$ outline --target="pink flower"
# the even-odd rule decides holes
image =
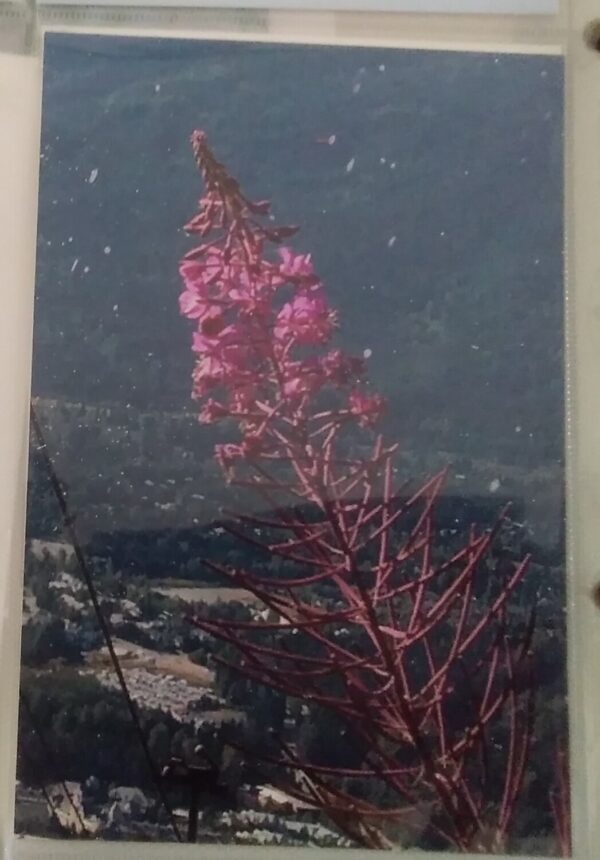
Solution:
[[[362,359],[347,355],[338,349],[330,352],[325,355],[321,361],[321,365],[326,376],[334,385],[344,385],[354,381],[365,373],[365,363]]]
[[[214,355],[218,352],[219,342],[217,338],[203,334],[202,331],[195,331],[193,334],[193,338],[192,351],[200,354],[204,356],[209,355]]]
[[[193,290],[201,290],[206,287],[211,285],[223,270],[223,256],[219,249],[212,248],[200,259],[184,259],[180,264],[179,268],[180,274],[184,282],[186,289]]]
[[[180,263],[179,270],[180,274],[187,289],[194,289],[199,281],[203,281],[206,264],[207,263],[196,260],[184,260]]]
[[[258,455],[264,448],[264,442],[261,434],[254,432],[250,432],[244,436],[241,447],[241,452],[242,456],[248,458]]]
[[[328,383],[335,388],[349,387],[351,391],[345,415],[363,427],[375,423],[383,410],[383,398],[353,388],[365,372],[364,361],[337,350],[326,351],[336,324],[336,314],[328,303],[309,254],[297,254],[289,247],[279,247],[276,260],[271,255],[272,246],[287,240],[296,228],[263,226],[259,219],[269,211],[265,200],[253,205],[242,195],[236,182],[228,177],[207,148],[203,133],[194,136],[194,153],[206,180],[206,192],[200,203],[200,210],[187,228],[206,237],[203,243],[188,253],[179,266],[184,288],[179,300],[181,314],[195,321],[192,350],[198,355],[193,375],[193,396],[203,402],[199,420],[209,424],[226,417],[236,417],[242,445],[221,447],[219,457],[224,461],[255,454],[269,436],[269,427],[290,419],[288,415],[307,416],[322,409],[318,393]],[[287,289],[287,298],[277,302],[277,291]]]
[[[295,398],[304,395],[309,390],[305,380],[301,377],[292,377],[284,382],[284,393],[287,398]]]
[[[238,384],[231,393],[231,409],[232,413],[244,414],[252,410],[256,411],[256,403],[257,393],[256,386],[252,384]]]
[[[213,306],[210,310],[199,323],[199,330],[202,334],[213,338],[219,335],[226,327],[226,323],[220,308],[214,308]]]
[[[191,319],[198,319],[205,315],[211,307],[195,291],[186,290],[179,295],[179,305],[182,315]]]
[[[318,281],[314,274],[314,269],[310,254],[295,254],[289,247],[282,247],[278,250],[282,261],[279,268],[280,273],[287,279],[296,280],[308,280],[312,283],[317,283]]]
[[[349,409],[351,413],[358,418],[359,422],[362,426],[371,426],[377,422],[381,417],[385,403],[384,398],[377,394],[369,395],[357,390],[353,390],[349,397]]]
[[[205,356],[200,358],[195,367],[192,375],[193,381],[193,395],[198,399],[203,397],[217,386],[222,383],[226,376],[227,368],[223,361],[218,358],[210,356]]]
[[[284,284],[285,280],[280,273],[278,266],[265,260],[260,260],[250,270],[246,262],[240,261],[236,283],[236,289],[230,290],[230,294],[233,298],[238,294],[244,296],[251,295],[255,297],[270,298],[275,292],[277,288]]]
[[[313,394],[321,388],[325,381],[325,379],[317,361],[312,359],[301,362],[293,362],[288,365],[286,369],[286,376],[283,387],[284,396],[292,400],[309,394]]]
[[[215,453],[215,457],[220,466],[226,473],[230,472],[235,460],[240,458],[242,455],[242,450],[240,445],[230,444],[217,444],[214,449]]]
[[[207,261],[202,263],[197,260],[184,260],[180,265],[180,271],[185,287],[179,298],[179,304],[182,315],[192,319],[201,319],[208,315],[212,314],[214,310],[219,308],[218,302],[222,299],[224,286],[219,277],[223,272],[220,256],[212,255]]]
[[[336,318],[335,313],[329,308],[325,299],[321,292],[300,292],[295,295],[292,300],[284,305],[278,314],[275,326],[275,336],[279,339],[293,338],[298,344],[315,344],[327,342],[332,333]]]
[[[207,424],[211,424],[229,415],[229,410],[221,403],[211,398],[206,401],[201,410],[199,416],[200,423]]]
[[[261,292],[257,284],[254,288],[250,288],[243,286],[233,287],[228,294],[228,298],[240,313],[247,315],[256,315],[267,316],[270,312],[270,297]]]
[[[202,326],[193,335],[193,351],[205,356],[211,356],[220,359],[224,362],[243,365],[248,356],[248,345],[235,324],[221,327],[222,318],[213,317],[206,333]]]
[[[264,445],[262,437],[259,433],[251,432],[244,435],[241,445],[233,444],[223,444],[215,446],[215,456],[220,465],[226,470],[231,468],[236,460],[250,458],[258,455],[263,449]]]

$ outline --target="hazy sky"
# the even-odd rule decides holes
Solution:
[[[517,459],[527,450],[542,460],[562,453],[562,59],[554,57],[52,35],[46,40],[36,310],[34,393],[79,401],[131,403],[143,409],[190,409],[191,326],[178,315],[178,259],[190,245],[180,228],[193,213],[202,187],[187,142],[192,128],[205,128],[216,152],[252,196],[272,198],[276,219],[301,225],[294,247],[311,252],[340,318],[339,344],[358,354],[368,351],[371,378],[390,400],[403,436],[420,440],[429,426],[428,444],[466,448]]]

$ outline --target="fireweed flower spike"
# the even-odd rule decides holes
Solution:
[[[338,320],[308,254],[296,253],[287,243],[298,228],[271,225],[269,201],[252,202],[213,154],[202,131],[195,131],[190,142],[205,187],[198,211],[185,228],[200,240],[181,263],[181,313],[193,322],[193,395],[200,403],[200,421],[223,426],[233,436],[214,452],[228,482],[249,495],[245,514],[232,515],[226,528],[243,543],[263,549],[263,557],[282,560],[281,568],[230,568],[207,559],[205,565],[255,594],[266,609],[249,621],[195,617],[192,622],[225,643],[238,660],[217,659],[245,677],[311,707],[325,709],[351,733],[358,758],[349,769],[310,762],[284,737],[260,754],[262,762],[279,765],[286,791],[315,805],[357,844],[380,849],[426,834],[428,841],[463,851],[503,852],[508,845],[534,734],[534,688],[532,672],[533,611],[516,633],[510,624],[509,605],[528,569],[528,557],[502,566],[489,554],[506,521],[505,511],[489,531],[470,530],[463,543],[442,557],[436,545],[435,509],[446,474],[435,474],[419,486],[394,485],[396,447],[375,430],[386,404],[368,385],[363,362],[332,345]],[[376,786],[380,804],[365,800],[358,786],[366,781]]]

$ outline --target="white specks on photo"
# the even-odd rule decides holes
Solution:
[[[349,173],[354,169],[356,161],[355,157],[352,157],[348,162],[346,166],[346,172]]]
[[[365,348],[363,351],[363,358],[368,359],[372,356],[373,352],[371,348]]]
[[[106,255],[110,255],[112,248],[111,250],[111,246],[107,245],[106,245],[103,250],[104,254]]]
[[[500,489],[501,485],[500,479],[496,478],[490,482],[489,486],[489,490],[491,493],[495,493]]]
[[[71,273],[74,273],[79,263],[79,258],[75,258],[70,269]]]
[[[353,94],[357,94],[360,92],[361,88],[361,82],[359,81],[353,85],[352,90]]]
[[[397,238],[395,235],[392,235],[388,240],[387,244],[389,248],[392,248],[396,242]]]
[[[93,168],[90,173],[87,181],[89,185],[90,184],[94,184],[97,178],[99,173],[99,169],[97,168]]]

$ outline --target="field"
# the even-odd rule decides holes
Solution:
[[[178,599],[188,604],[202,603],[210,606],[225,603],[241,603],[247,605],[256,604],[260,602],[252,593],[244,589],[221,587],[166,587],[162,586],[152,590],[171,599]]]
[[[114,640],[115,648],[123,669],[142,669],[162,677],[169,676],[183,680],[192,685],[199,687],[210,687],[213,681],[213,673],[205,667],[193,663],[187,655],[179,654],[160,653],[120,639]],[[88,655],[87,662],[95,669],[105,668],[111,664],[107,649],[103,648]]]

